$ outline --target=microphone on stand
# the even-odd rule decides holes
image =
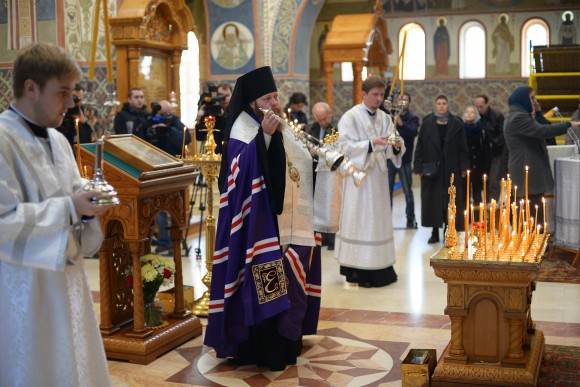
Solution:
[[[543,115],[545,119],[546,118],[550,118],[554,116],[555,115],[559,115],[559,109],[558,107],[554,107]]]

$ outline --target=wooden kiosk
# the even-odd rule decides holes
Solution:
[[[109,359],[119,359],[141,364],[148,364],[164,353],[200,335],[202,331],[201,322],[184,305],[181,247],[182,234],[187,218],[186,213],[187,189],[197,174],[192,166],[186,166],[180,161],[137,137],[129,135],[117,135],[105,140],[104,164],[104,176],[117,192],[120,203],[101,216],[101,225],[104,231],[104,240],[100,252],[100,298],[101,320],[100,327],[106,354]],[[173,256],[175,263],[175,307],[173,312],[163,317],[166,322],[161,328],[151,329],[144,326],[144,309],[140,257],[151,252],[150,242],[155,217],[160,210],[170,213],[173,223],[170,232],[174,247]],[[82,144],[81,149],[81,164],[85,175],[89,178],[94,174],[95,144]],[[133,286],[129,287],[125,279],[125,272],[132,266]]]
[[[326,83],[326,101],[332,108],[333,104],[333,63],[352,62],[354,78],[353,85],[353,105],[362,102],[362,71],[364,66],[378,66],[381,78],[388,67],[388,55],[393,51],[388,36],[386,22],[386,14],[382,7],[381,3],[377,1],[374,14],[361,14],[337,15],[334,19],[323,46],[323,58]]]

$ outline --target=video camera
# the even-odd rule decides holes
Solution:
[[[208,82],[207,85],[207,91],[202,94],[198,103],[199,108],[203,106],[206,116],[219,116],[223,114],[221,102],[225,100],[226,96],[222,94],[217,92],[218,88],[215,84]]]

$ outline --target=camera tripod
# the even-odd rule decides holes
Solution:
[[[195,207],[197,198],[199,197],[200,222],[199,227],[197,247],[195,248],[196,260],[201,260],[201,238],[203,230],[204,212],[206,208],[208,188],[204,177],[200,172],[194,180],[189,203],[189,217],[186,226],[184,236],[182,240],[182,244],[187,257],[192,249],[187,243],[187,238],[193,213],[192,209]],[[203,149],[203,142],[200,145],[200,153]]]

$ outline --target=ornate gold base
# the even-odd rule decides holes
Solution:
[[[432,386],[535,386],[537,383],[541,360],[542,360],[545,340],[542,330],[536,330],[530,341],[530,348],[524,351],[524,356],[522,360],[523,365],[509,364],[509,358],[497,364],[481,363],[453,364],[444,359],[449,356],[449,348],[446,349],[432,377]]]
[[[210,292],[206,291],[199,299],[195,301],[192,310],[193,314],[199,317],[208,317],[208,313],[210,298]]]
[[[192,315],[188,318],[180,320],[164,316],[168,323],[168,325],[159,329],[145,331],[151,333],[142,339],[129,337],[127,334],[131,333],[133,328],[132,324],[125,327],[111,336],[102,336],[107,359],[123,360],[139,364],[149,364],[158,357],[186,342],[202,334],[202,328],[200,320],[196,317]]]

